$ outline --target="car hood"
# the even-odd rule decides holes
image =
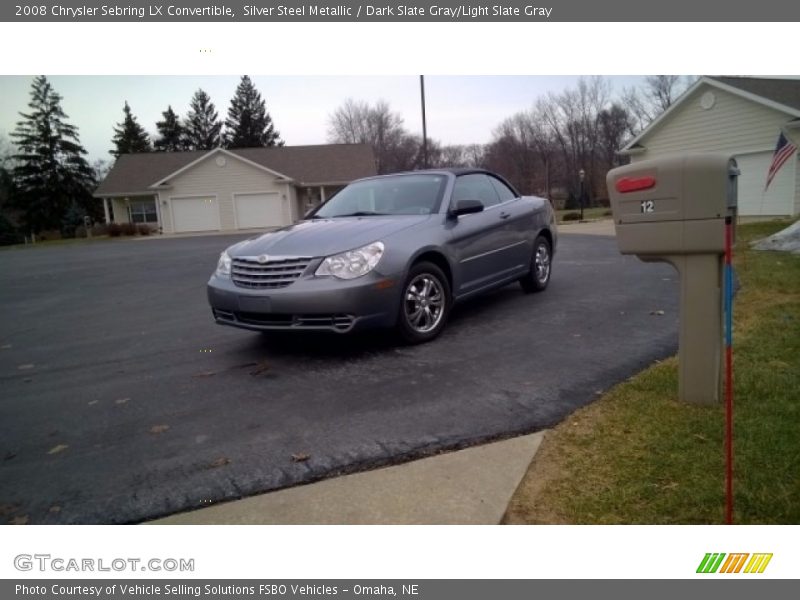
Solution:
[[[429,219],[430,215],[422,216],[377,216],[306,220],[237,244],[228,249],[230,256],[254,256],[258,255],[322,257],[358,248],[373,242],[382,240],[401,231],[420,224]]]

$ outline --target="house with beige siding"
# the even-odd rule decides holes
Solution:
[[[633,162],[678,152],[725,152],[734,155],[741,172],[738,182],[739,215],[747,217],[778,217],[800,215],[800,171],[797,151],[786,162],[767,188],[767,175],[779,136],[782,131],[796,146],[800,146],[800,79],[741,77],[701,77],[679,99],[622,149],[621,153],[628,155]]]
[[[325,145],[235,149],[218,148],[210,151],[176,152],[156,152],[121,155],[93,194],[102,201],[106,222],[146,224],[164,233],[175,233],[260,230],[291,224],[352,180],[377,174],[372,148],[359,144]]]

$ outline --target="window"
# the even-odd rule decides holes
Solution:
[[[420,174],[387,176],[355,182],[341,190],[334,196],[313,215],[318,218],[331,218],[355,215],[363,216],[374,215],[425,215],[437,212],[447,180],[444,175]]]
[[[132,201],[130,204],[130,218],[133,223],[158,223],[158,217],[154,200],[146,200],[144,201]]]
[[[500,203],[500,199],[489,179],[487,175],[480,173],[473,173],[459,176],[456,181],[453,192],[452,199],[453,204],[463,200],[478,200],[487,208]]]
[[[490,176],[489,178],[493,186],[499,197],[501,202],[505,202],[513,199],[517,197],[516,193],[507,185],[502,181],[495,177]]]

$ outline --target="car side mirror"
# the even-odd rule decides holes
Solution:
[[[454,217],[457,217],[461,215],[472,214],[484,211],[484,205],[479,200],[461,200],[456,203],[455,207],[451,209],[449,214]]]

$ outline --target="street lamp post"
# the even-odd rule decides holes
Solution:
[[[580,213],[580,221],[584,221],[584,187],[585,171],[582,167],[579,171],[579,175],[580,187],[579,191]]]

